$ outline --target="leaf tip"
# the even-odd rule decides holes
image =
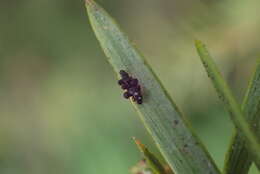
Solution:
[[[89,6],[87,5],[92,5],[93,4],[93,0],[84,0],[86,5]]]
[[[203,45],[202,41],[196,39],[194,40],[195,44],[195,45],[197,48],[203,46],[204,44]]]
[[[146,148],[145,145],[142,144],[140,140],[139,140],[134,137],[133,138],[133,139],[135,143],[142,153],[143,152],[144,152]]]

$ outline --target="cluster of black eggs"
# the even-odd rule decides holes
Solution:
[[[139,84],[137,79],[132,77],[126,72],[124,70],[120,70],[121,79],[118,82],[118,83],[121,87],[125,91],[123,95],[126,99],[128,99],[131,97],[133,98],[131,99],[139,104],[142,104],[143,100],[143,98],[141,92],[141,88]]]

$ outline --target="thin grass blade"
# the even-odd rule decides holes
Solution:
[[[91,0],[86,0],[86,6],[90,22],[98,40],[107,57],[109,62],[119,77],[119,71],[124,70],[133,76],[139,79],[144,99],[141,105],[131,102],[134,106],[145,126],[151,135],[162,154],[170,166],[176,174],[219,174],[219,171],[211,158],[199,140],[192,131],[187,121],[182,117],[180,112],[167,93],[156,76],[148,65],[144,60],[143,57],[133,46],[125,34],[121,30],[113,19],[101,7]]]
[[[238,103],[232,93],[230,89],[222,76],[213,60],[210,55],[205,45],[200,41],[196,41],[195,43],[198,53],[205,68],[209,77],[211,80],[219,96],[227,110],[230,112],[231,119],[238,130],[240,135],[242,135],[246,143],[246,144],[255,160],[256,164],[260,164],[260,146],[259,142],[255,133],[246,119],[248,113],[243,114],[241,109]]]
[[[234,173],[239,174],[247,174],[252,163],[252,158],[250,154],[245,145],[246,143],[243,137],[237,130],[232,138],[231,143],[226,156],[224,171],[224,174],[230,174]],[[258,133],[257,134],[258,138],[260,135],[260,116],[259,118],[260,112],[260,58],[257,64],[255,73],[249,84],[242,106],[243,111],[247,117],[246,119],[247,119],[251,126],[254,131]],[[256,163],[257,166],[260,171],[260,167],[258,163]]]

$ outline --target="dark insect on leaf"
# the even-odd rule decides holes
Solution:
[[[141,88],[139,84],[137,79],[130,76],[126,71],[122,70],[120,70],[119,74],[121,75],[121,79],[118,82],[118,83],[124,91],[125,89],[124,95],[123,93],[124,98],[129,99],[131,97],[133,101],[139,103],[137,104],[142,104],[143,100],[143,98],[141,92]]]
[[[128,99],[128,98],[132,96],[128,93],[130,92],[126,92],[123,94],[124,98]]]
[[[124,79],[125,78],[129,78],[129,74],[123,70],[119,70],[121,71],[119,72],[122,78]]]

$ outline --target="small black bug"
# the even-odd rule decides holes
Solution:
[[[123,70],[119,70],[121,71],[119,72],[121,76],[123,79],[128,78],[129,78],[129,74]]]
[[[142,104],[143,100],[143,98],[141,92],[141,88],[139,84],[138,83],[138,79],[131,77],[126,71],[122,70],[121,69],[119,73],[121,77],[121,78],[118,82],[118,83],[124,91],[125,89],[124,95],[123,93],[124,98],[129,99],[131,97],[133,101],[139,104]]]

